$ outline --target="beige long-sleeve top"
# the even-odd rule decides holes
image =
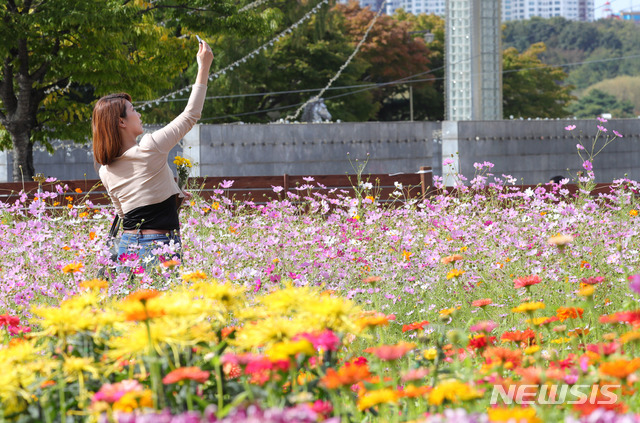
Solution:
[[[172,171],[168,163],[168,155],[170,151],[191,129],[200,118],[207,88],[207,84],[194,84],[188,103],[183,112],[170,123],[163,128],[150,134],[145,134],[137,145],[127,150],[113,162],[108,165],[99,167],[99,176],[111,199],[119,216],[123,218],[125,214],[136,208],[161,202],[176,194],[184,196],[176,182]]]

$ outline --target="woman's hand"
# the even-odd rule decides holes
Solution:
[[[211,49],[209,45],[204,41],[200,41],[199,45],[199,49],[197,54],[198,74],[196,79],[196,83],[206,84],[208,79],[209,74],[209,70],[211,66],[213,59],[213,54]]]

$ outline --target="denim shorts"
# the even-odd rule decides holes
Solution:
[[[174,257],[181,259],[181,240],[179,235],[174,230],[166,234],[152,234],[122,233],[118,250],[118,258],[125,254],[135,254],[140,260],[140,265],[147,269],[160,263],[160,256],[164,259],[168,260]],[[169,253],[156,255],[152,251],[162,248],[163,245],[169,245],[173,241],[176,245],[172,254]]]

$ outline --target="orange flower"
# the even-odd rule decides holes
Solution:
[[[633,373],[640,368],[640,358],[636,358],[631,360],[621,359],[616,360],[602,363],[599,368],[600,372],[606,375],[615,377],[621,379],[626,379],[629,375]]]
[[[403,325],[402,330],[403,333],[409,331],[415,330],[419,331],[423,330],[426,325],[430,323],[426,320],[421,322],[415,322],[408,325]]]
[[[203,383],[207,381],[209,377],[210,372],[201,370],[199,367],[183,367],[174,370],[165,376],[162,380],[164,384],[171,384],[180,382],[184,380],[193,380],[199,383]]]
[[[382,360],[387,361],[395,360],[401,358],[417,346],[413,343],[401,342],[395,345],[384,345],[377,347],[371,347],[364,350],[366,352],[372,353]]]
[[[83,263],[72,263],[65,265],[61,270],[65,273],[76,273],[81,271],[83,267]]]
[[[96,289],[98,290],[103,289],[107,289],[108,287],[108,282],[104,280],[100,279],[94,279],[90,280],[87,280],[80,282],[78,286],[81,288],[92,289]]]
[[[382,280],[382,278],[378,276],[372,276],[370,277],[364,278],[362,282],[366,284],[374,284]]]
[[[93,231],[92,230],[89,234],[90,241],[91,240],[92,240],[96,238],[96,233]]]
[[[75,192],[80,194],[81,193],[83,192],[81,188],[77,188],[76,187]]]
[[[583,312],[583,308],[573,307],[559,307],[556,311],[556,316],[562,321],[570,318],[574,319],[579,317],[582,318]]]
[[[345,385],[350,386],[368,378],[371,374],[367,365],[365,364],[347,363],[337,371],[333,368],[329,368],[326,373],[326,375],[322,380],[323,384],[329,389],[335,389]]]
[[[456,254],[452,255],[441,258],[441,263],[445,264],[454,263],[452,262],[463,260],[463,256],[459,254]]]
[[[472,302],[472,306],[481,308],[489,305],[492,304],[492,299],[488,298],[484,298],[486,299],[481,299],[475,300]]]
[[[362,329],[367,327],[384,326],[388,326],[389,320],[395,320],[395,315],[386,315],[383,313],[375,312],[375,313],[368,315],[363,316],[356,321],[356,324]]]
[[[148,290],[142,290],[134,292],[125,297],[124,301],[138,301],[144,303],[149,300],[156,297],[160,296],[161,294],[159,291],[152,289]]]
[[[487,361],[487,363],[491,364],[496,361],[498,364],[502,364],[508,367],[517,367],[521,364],[522,358],[522,350],[511,350],[506,348],[498,347],[489,347],[481,354]],[[507,366],[507,362],[510,366]]]
[[[161,309],[150,309],[146,308],[140,309],[127,311],[125,317],[126,321],[143,321],[163,316],[167,313]]]
[[[523,331],[518,331],[518,330],[510,332],[504,332],[501,337],[502,342],[506,342],[525,343],[528,345],[535,343],[536,335],[532,329],[528,328]]]
[[[421,386],[417,387],[412,384],[405,386],[401,391],[397,391],[400,397],[414,398],[421,397],[428,393],[432,388],[428,386]]]
[[[536,275],[531,275],[533,276],[528,276],[516,278],[514,281],[514,286],[516,289],[533,285],[541,283],[541,281],[540,277]]]

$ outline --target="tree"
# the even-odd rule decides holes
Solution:
[[[405,79],[409,83],[415,74],[420,81],[412,83],[414,91],[422,104],[429,103],[429,99],[437,98],[437,91],[433,89],[434,76],[429,74],[432,66],[430,62],[431,52],[422,37],[409,34],[417,25],[404,17],[397,20],[395,16],[381,15],[373,27],[361,48],[359,54],[369,65],[362,78],[362,82],[383,84]],[[407,120],[409,115],[408,84],[395,83],[382,86],[374,91],[374,99],[381,107],[376,120]],[[348,4],[336,6],[346,17],[346,32],[354,42],[359,42],[375,13],[368,8],[362,9],[354,1]],[[419,119],[437,116],[426,116],[426,108],[415,106]],[[422,22],[425,26],[429,23]]]
[[[572,86],[560,84],[566,79],[567,75],[561,68],[546,66],[538,57],[546,48],[544,43],[536,43],[521,54],[514,47],[508,48],[503,52],[503,114],[505,118],[512,117],[544,117],[555,118],[567,116],[566,106],[575,98],[571,95]]]
[[[594,118],[600,116],[604,113],[610,113],[615,118],[626,118],[633,117],[634,108],[632,103],[627,100],[620,101],[614,96],[597,89],[591,89],[587,94],[576,102],[572,104],[569,110],[575,117],[581,119]]]
[[[250,12],[238,13],[238,2],[231,0],[159,0],[151,2],[140,0],[104,0],[99,3],[83,0],[7,0],[0,4],[0,127],[4,127],[3,148],[13,148],[13,177],[15,181],[31,179],[35,172],[32,154],[34,143],[39,142],[51,149],[50,139],[59,138],[87,142],[92,101],[104,94],[115,91],[128,91],[133,97],[150,99],[160,90],[170,88],[172,79],[192,63],[197,43],[190,35],[195,31],[203,35],[224,32],[260,33],[266,30],[266,20]]]

